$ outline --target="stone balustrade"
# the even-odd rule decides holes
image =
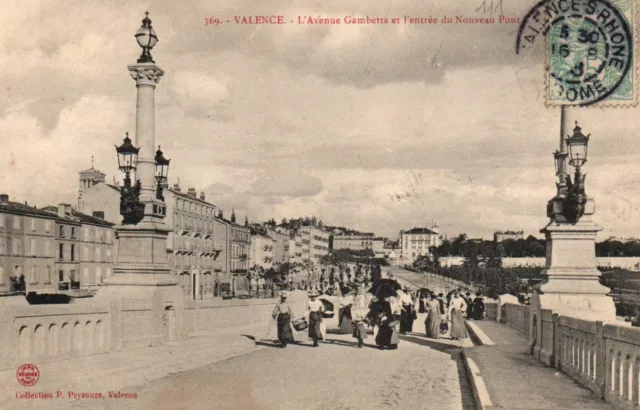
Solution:
[[[0,305],[0,325],[3,330],[0,334],[0,369],[16,368],[23,363],[40,363],[67,359],[74,357],[108,353],[113,351],[158,345],[181,340],[181,336],[191,337],[214,332],[223,329],[255,323],[270,323],[272,310],[276,300],[268,299],[187,301],[183,304],[168,306],[161,295],[151,300],[98,300],[62,305]]]
[[[535,318],[531,316],[530,306],[508,303],[503,306],[502,322],[529,335],[533,353],[543,362],[562,371],[578,383],[592,391],[617,408],[624,409],[638,408],[640,404],[640,328],[633,328],[623,323],[606,323],[558,315],[549,310],[541,310],[541,328],[537,328]],[[494,314],[499,308],[497,303],[487,302],[487,319],[494,319]]]
[[[485,301],[485,315],[487,319],[493,320],[497,320],[497,314],[499,307],[498,303],[493,301]]]

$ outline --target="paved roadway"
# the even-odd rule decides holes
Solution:
[[[335,410],[358,409],[473,409],[473,401],[459,356],[459,346],[470,345],[470,341],[453,341],[449,339],[431,340],[414,333],[402,337],[398,350],[379,350],[373,346],[372,334],[365,342],[369,345],[359,349],[355,347],[355,340],[349,335],[328,334],[329,341],[314,349],[309,342],[299,345],[289,345],[286,349],[273,348],[271,342],[258,340],[258,344],[266,347],[255,352],[156,380],[125,391],[135,391],[140,396],[138,400],[107,401],[97,404],[93,401],[81,401],[69,403],[72,409],[106,408],[129,409],[265,409],[330,409]]]

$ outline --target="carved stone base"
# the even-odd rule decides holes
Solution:
[[[174,292],[172,288],[177,288],[177,281],[171,274],[171,268],[167,261],[166,241],[169,230],[165,225],[149,221],[144,221],[136,225],[117,226],[118,242],[117,260],[113,269],[113,275],[104,279],[104,286],[99,293],[103,295],[119,296],[124,298],[143,299],[148,299],[154,295],[157,288],[164,288],[162,292],[170,300],[174,298]]]

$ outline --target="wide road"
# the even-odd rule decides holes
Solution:
[[[257,341],[268,348],[151,382],[127,391],[137,391],[140,399],[119,401],[118,409],[272,409],[277,410],[292,409],[473,409],[473,401],[459,356],[459,347],[471,343],[467,341],[453,341],[449,339],[430,340],[419,334],[403,335],[398,349],[381,351],[374,347],[372,334],[364,341],[369,345],[358,349],[350,335],[328,334],[327,342],[314,349],[310,343],[291,345],[284,349],[272,347],[271,341]]]

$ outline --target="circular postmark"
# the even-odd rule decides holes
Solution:
[[[532,46],[538,37],[546,37],[547,53],[547,101],[552,103],[585,106],[631,93],[633,82],[628,74],[633,65],[633,36],[628,20],[618,7],[608,0],[543,0],[528,13],[521,24],[516,45],[517,52]]]
[[[38,381],[40,376],[40,372],[37,366],[33,364],[23,364],[17,369],[16,376],[19,383],[24,386],[31,386],[35,385]]]

